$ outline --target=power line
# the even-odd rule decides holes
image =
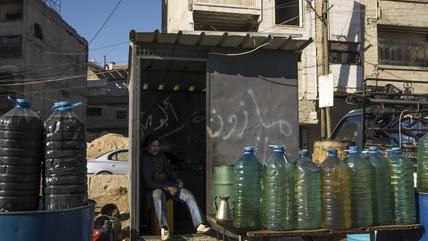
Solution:
[[[98,35],[102,30],[113,15],[114,13],[117,9],[122,1],[123,0],[119,0],[114,8],[110,14],[99,29],[89,42],[90,45],[93,41]]]
[[[33,98],[39,99],[41,100],[45,99],[53,102],[57,102],[59,100],[55,100],[51,98],[45,96],[43,97],[35,95],[30,95],[27,93],[22,91],[10,90],[6,88],[0,87],[0,89],[2,89],[26,96]],[[87,103],[83,103],[83,106],[89,107],[93,107],[97,108],[99,107],[108,109],[119,110],[128,110],[128,108],[122,107],[124,108],[117,107],[113,107],[101,105],[88,105]],[[84,96],[80,95],[80,96],[85,97],[87,96]]]
[[[86,75],[72,75],[68,76],[65,76],[65,77],[49,79],[33,81],[18,83],[1,84],[0,86],[17,86],[28,85],[45,83],[54,82],[65,80],[74,79],[86,76]]]
[[[103,46],[90,49],[88,50],[92,51],[96,50],[103,49],[116,46],[127,44],[129,44],[129,41],[123,41],[125,42],[121,42],[113,44]]]

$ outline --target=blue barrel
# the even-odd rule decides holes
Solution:
[[[422,241],[428,241],[428,197],[428,193],[424,193],[420,192],[418,193],[419,205],[419,218],[420,224],[424,227],[424,231],[425,230],[421,239],[419,240]]]
[[[92,241],[95,202],[91,201],[85,206],[61,210],[49,210],[27,211],[0,213],[0,232],[2,241],[26,241],[30,240],[35,241]]]
[[[370,234],[348,234],[347,237],[347,241],[370,241]]]

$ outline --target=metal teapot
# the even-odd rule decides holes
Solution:
[[[217,212],[216,211],[216,216],[215,216],[217,220],[229,220],[231,219],[229,206],[228,201],[229,197],[223,197],[219,196],[220,200],[220,204],[217,206],[217,201],[216,203],[217,197],[215,197],[215,204]]]

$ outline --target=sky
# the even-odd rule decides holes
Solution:
[[[107,62],[114,62],[118,64],[127,64],[128,60],[129,32],[133,29],[139,32],[150,32],[161,28],[161,0],[122,0],[120,4],[106,25],[96,37],[89,45],[89,60],[95,59],[98,65],[102,66],[104,61],[105,55]],[[101,27],[120,0],[62,0],[60,13],[63,19],[70,25],[83,37],[89,42]],[[116,46],[104,47],[110,45]]]

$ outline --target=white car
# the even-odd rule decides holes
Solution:
[[[119,175],[123,174],[127,174],[128,170],[128,149],[118,149],[106,153],[96,158],[87,161],[87,170],[88,174],[102,175],[115,174]]]

